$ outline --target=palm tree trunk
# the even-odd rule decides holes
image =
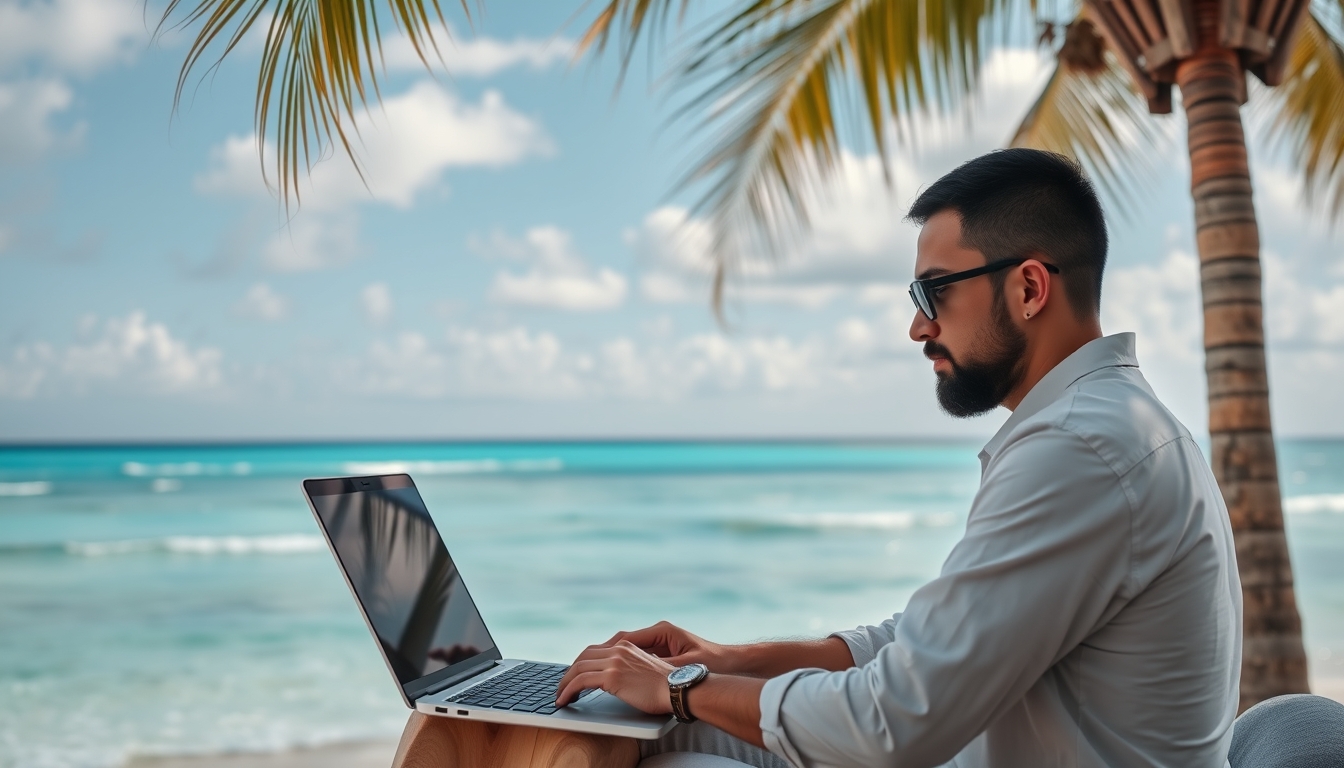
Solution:
[[[1213,470],[1224,496],[1234,532],[1244,601],[1244,641],[1239,712],[1268,697],[1308,691],[1306,661],[1285,534],[1270,414],[1262,316],[1260,246],[1240,110],[1245,87],[1244,74],[1236,53],[1219,45],[1218,34],[1219,0],[1194,0],[1199,40],[1195,54],[1179,64],[1176,75],[1186,113],[1201,279]]]

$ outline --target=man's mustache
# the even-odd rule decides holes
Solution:
[[[953,357],[948,349],[934,341],[930,340],[925,342],[923,353],[927,358],[932,359],[939,357],[947,359],[951,363],[955,364]]]

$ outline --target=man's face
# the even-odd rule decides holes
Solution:
[[[962,418],[983,414],[998,406],[1019,383],[1024,371],[1025,334],[1011,322],[1002,293],[995,290],[992,278],[986,274],[938,288],[935,296],[937,321],[930,321],[917,309],[909,332],[912,340],[924,343],[924,354],[934,362],[939,405],[951,416]],[[986,256],[961,244],[961,221],[958,212],[947,210],[934,215],[925,224],[919,236],[915,272],[918,279],[932,278],[985,265]]]

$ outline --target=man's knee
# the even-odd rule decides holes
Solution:
[[[1344,705],[1323,697],[1306,694],[1295,694],[1276,697],[1262,702],[1247,710],[1235,723],[1229,757],[1231,768],[1336,768],[1344,764]]]

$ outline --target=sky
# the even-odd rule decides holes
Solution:
[[[573,63],[573,43],[594,11],[578,2],[499,0],[470,22],[450,3],[443,67],[427,73],[396,39],[389,42],[383,100],[358,119],[367,188],[340,154],[318,162],[291,219],[262,179],[252,124],[259,39],[250,39],[218,69],[190,81],[179,111],[173,112],[174,85],[189,37],[175,32],[150,40],[156,8],[134,0],[0,0],[0,441],[631,438],[663,437],[980,438],[993,434],[1007,412],[959,422],[937,410],[930,365],[906,334],[914,310],[906,293],[918,231],[902,215],[919,190],[964,161],[1005,144],[1050,70],[1050,54],[1010,43],[989,51],[977,98],[952,113],[926,117],[889,160],[890,186],[872,149],[852,144],[813,218],[813,230],[731,284],[726,327],[710,311],[705,221],[688,212],[696,197],[675,187],[710,135],[673,115],[677,94],[666,86],[666,56],[640,56],[621,90],[614,56]],[[1311,209],[1265,115],[1248,108],[1256,199],[1262,232],[1273,415],[1281,435],[1344,435],[1344,259],[1326,216]],[[1139,149],[1155,169],[1126,209],[1107,199],[1113,244],[1103,294],[1103,329],[1137,332],[1140,363],[1158,393],[1196,435],[1207,431],[1196,256],[1180,110],[1159,120],[1165,141]]]

